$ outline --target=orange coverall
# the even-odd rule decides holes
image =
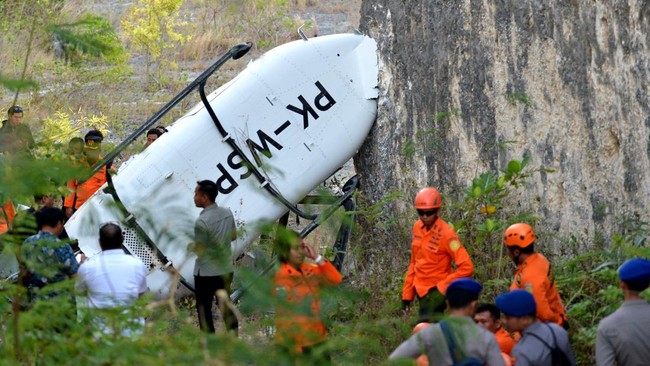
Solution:
[[[467,251],[461,243],[453,228],[439,217],[428,231],[420,219],[415,223],[412,230],[412,248],[410,264],[407,271],[401,299],[409,301],[413,300],[416,294],[420,297],[424,297],[433,287],[437,287],[441,294],[445,294],[447,286],[455,279],[472,276],[474,272],[474,267]],[[452,259],[458,268],[453,272]]]
[[[12,201],[6,201],[2,208],[2,212],[0,212],[0,234],[6,233],[11,225],[16,214],[14,205]]]
[[[82,184],[78,184],[78,180],[69,180],[66,187],[74,191],[64,199],[64,207],[69,207],[76,210],[106,182],[106,166],[103,166],[102,168],[86,181]],[[88,169],[93,168],[85,159],[81,159],[79,163],[87,165]],[[75,199],[75,193],[76,195],[76,202]]]
[[[509,356],[510,356],[512,349],[516,343],[516,340],[502,327],[500,327],[495,334],[496,339],[502,352]]]
[[[546,322],[554,322],[562,326],[566,319],[566,314],[554,281],[554,277],[550,263],[542,254],[535,252],[528,257],[517,268],[514,276],[514,280],[509,289],[525,289],[533,294],[537,306],[536,315],[539,320]]]
[[[288,345],[300,353],[304,347],[319,343],[325,340],[327,332],[325,326],[319,316],[320,305],[319,301],[320,285],[334,285],[342,282],[342,276],[328,260],[321,266],[306,263],[302,263],[299,271],[287,263],[281,263],[279,269],[275,275],[274,282],[276,286],[275,293],[277,297],[286,296],[286,301],[290,306],[278,304],[276,320],[276,342],[283,345]],[[305,305],[309,304],[309,310],[301,311],[297,309],[301,304]]]

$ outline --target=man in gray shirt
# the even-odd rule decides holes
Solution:
[[[504,316],[504,323],[509,332],[521,332],[521,338],[513,348],[511,355],[513,363],[519,366],[537,366],[576,365],[574,354],[570,346],[568,334],[565,329],[555,323],[543,323],[536,319],[536,304],[533,295],[525,289],[516,289],[500,295],[496,299],[496,304]]]
[[[617,365],[624,366],[648,365],[650,361],[650,303],[640,297],[640,293],[650,286],[650,261],[646,259],[636,258],[627,261],[619,269],[619,285],[623,292],[625,301],[618,310],[602,320],[598,327],[596,347],[596,365],[601,366]]]
[[[483,286],[473,279],[461,278],[452,282],[446,289],[446,299],[450,316],[443,321],[449,332],[447,337],[440,323],[430,325],[413,335],[392,352],[388,359],[405,358],[417,359],[422,354],[427,354],[430,365],[450,366],[459,361],[454,362],[449,347],[449,336],[453,337],[454,342],[465,358],[474,358],[478,362],[492,366],[504,366],[502,355],[494,334],[476,325],[472,318],[478,303],[478,297]]]
[[[229,295],[233,273],[232,256],[230,242],[236,239],[236,229],[233,215],[230,209],[218,206],[215,202],[218,191],[216,183],[208,180],[198,181],[195,189],[194,200],[196,206],[203,208],[195,224],[195,240],[192,247],[197,257],[194,270],[195,296],[199,323],[201,329],[207,332],[215,333],[212,312],[212,304],[217,292],[217,303],[221,311],[227,329],[237,334],[238,321],[229,304],[222,297]],[[219,295],[218,290],[223,296]]]

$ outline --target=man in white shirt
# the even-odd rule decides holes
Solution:
[[[147,289],[146,280],[147,270],[145,266],[138,258],[128,254],[124,251],[123,244],[124,239],[122,231],[118,224],[108,223],[102,226],[99,231],[99,242],[102,249],[101,253],[83,262],[79,268],[76,286],[77,291],[85,293],[87,297],[87,307],[93,309],[122,309],[122,311],[108,311],[95,318],[100,328],[106,333],[118,333],[128,336],[135,332],[139,334],[144,323],[144,318],[130,319],[125,322],[104,322],[105,317],[115,317],[119,314],[127,313],[136,300],[145,293]],[[114,326],[121,329],[110,329]],[[110,328],[105,324],[111,324]]]

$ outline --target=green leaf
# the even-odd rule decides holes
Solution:
[[[21,80],[8,78],[0,74],[0,84],[5,88],[13,91],[24,90],[36,89],[39,85],[33,80],[29,79],[25,80]]]
[[[520,172],[522,169],[522,163],[519,161],[514,159],[510,161],[507,166],[507,171],[512,174],[516,174]]]

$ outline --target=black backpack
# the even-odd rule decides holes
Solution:
[[[457,343],[453,334],[450,330],[448,324],[443,320],[438,323],[445,337],[453,363],[453,366],[484,366],[485,362],[473,357],[467,357],[462,350],[462,349],[457,346]]]
[[[540,337],[538,335],[531,333],[527,333],[530,335],[539,340],[546,347],[550,350],[552,359],[552,366],[571,366],[573,365],[566,353],[564,352],[558,347],[555,333],[550,325],[546,323],[544,323],[549,329],[552,335],[553,339],[554,346],[552,347]]]

